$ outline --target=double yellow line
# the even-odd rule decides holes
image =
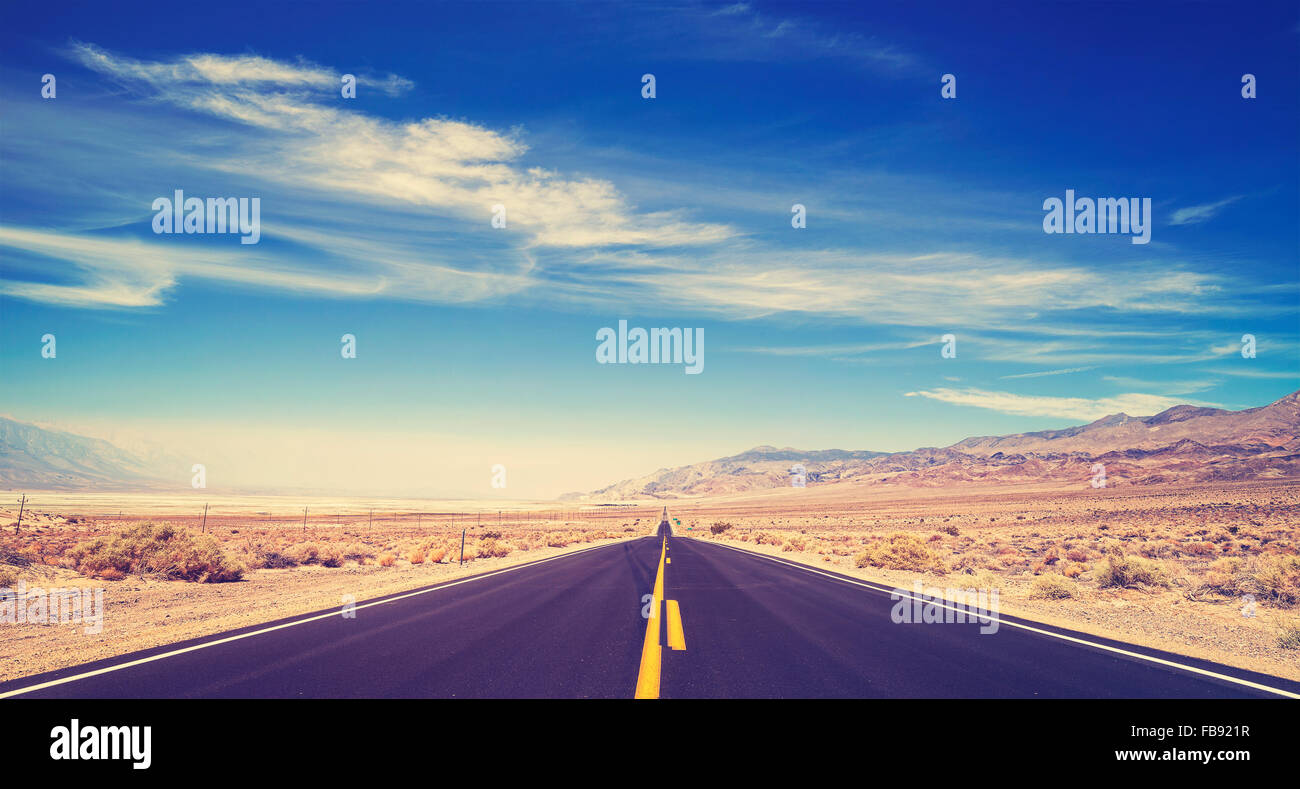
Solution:
[[[664,580],[665,564],[671,561],[667,556],[667,540],[664,536],[652,597],[635,695],[637,699],[659,698],[662,660],[662,647],[660,643],[660,614],[661,604],[666,602],[667,616],[667,638],[669,648],[684,651],[686,647],[679,606],[676,600],[664,600]]]

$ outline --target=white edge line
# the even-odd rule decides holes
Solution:
[[[1300,699],[1300,694],[1168,660],[1082,639],[1021,623],[1004,620],[996,614],[991,618],[1003,625],[1014,627],[1060,639],[1179,669],[1295,699]],[[720,543],[701,542],[705,544],[715,545],[748,555],[769,560],[837,580],[854,584],[893,595],[900,593],[910,599],[921,602],[936,603],[932,600],[920,600],[904,590],[896,588],[890,589],[870,583],[825,572],[812,567]],[[953,611],[959,610],[947,605],[940,606]]]
[[[0,699],[4,699],[167,658],[209,647],[248,638],[286,628],[340,615],[340,611],[335,611],[198,644],[126,662],[1,693]],[[480,575],[452,581],[432,587],[354,606],[353,611],[413,597],[427,593],[564,558],[575,556],[585,552],[601,549],[639,538],[628,538],[614,543],[586,548],[505,568]]]

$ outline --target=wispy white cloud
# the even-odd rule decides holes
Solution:
[[[896,45],[876,38],[829,28],[817,21],[788,15],[778,16],[757,11],[750,3],[739,2],[702,14],[696,31],[710,44],[709,57],[716,58],[755,59],[801,59],[831,57],[856,62],[880,71],[895,72],[914,66],[918,58]]]
[[[1300,383],[1300,371],[1278,371],[1245,369],[1239,368],[1227,368],[1212,370],[1214,374],[1235,377],[1263,379],[1289,379]]]
[[[59,305],[89,308],[132,308],[157,306],[164,303],[167,291],[183,278],[211,280],[258,289],[270,289],[329,298],[369,298],[378,296],[449,303],[477,301],[520,291],[529,286],[525,275],[531,264],[521,259],[515,270],[467,271],[429,259],[428,253],[350,236],[299,231],[286,232],[286,237],[314,243],[314,248],[351,260],[370,261],[368,268],[331,270],[318,265],[314,270],[285,264],[269,251],[250,252],[237,244],[229,248],[52,233],[0,225],[0,247],[65,260],[81,272],[84,280],[75,284],[18,281],[10,278],[0,279],[0,291],[10,296]]]
[[[714,16],[728,16],[748,13],[752,10],[750,4],[745,2],[739,2],[720,8],[714,12]]]
[[[733,351],[778,356],[838,357],[882,351],[905,350],[931,344],[940,341],[938,337],[906,342],[854,343],[805,346],[769,346],[741,347],[729,349]]]
[[[591,178],[569,179],[549,170],[518,164],[527,148],[518,133],[503,133],[465,121],[439,117],[401,123],[338,108],[336,74],[309,64],[294,65],[251,56],[190,55],[166,62],[144,62],[116,56],[90,44],[76,44],[71,51],[83,65],[122,81],[157,99],[267,132],[271,136],[251,138],[236,161],[211,166],[249,173],[290,186],[351,196],[377,204],[407,203],[487,227],[495,205],[505,206],[507,232],[526,235],[525,242],[537,246],[592,247],[609,245],[670,246],[718,243],[734,236],[736,231],[721,224],[691,222],[679,212],[638,212],[609,181]],[[400,89],[407,84],[395,76],[380,83]]]
[[[1129,312],[1188,314],[1212,310],[1203,297],[1221,289],[1217,277],[1184,271],[1165,271],[1138,279],[1118,279],[1092,268],[962,253],[903,255],[827,249],[794,254],[732,243],[726,250],[690,256],[656,254],[653,268],[637,267],[646,259],[627,253],[600,254],[596,257],[608,279],[648,297],[736,318],[755,318],[779,314],[802,314],[889,325],[932,326],[936,323],[967,329],[1006,327],[1010,316],[1016,316],[1022,329],[1032,331],[1032,320],[1043,315],[1089,309],[1123,310]]]
[[[1124,376],[1104,375],[1101,379],[1108,383],[1128,387],[1158,388],[1171,395],[1180,395],[1191,394],[1213,388],[1221,382],[1215,379],[1154,381]]]
[[[1069,368],[1018,374],[1001,376],[1002,379],[1010,379],[1033,378],[1069,374],[1087,371],[1097,368],[1094,366]]]
[[[1216,202],[1186,207],[1175,210],[1171,216],[1170,225],[1183,225],[1199,223],[1209,220],[1219,213],[1221,209],[1241,199],[1241,196],[1232,196]]]
[[[250,86],[309,87],[340,91],[343,73],[304,61],[292,64],[252,55],[231,56],[203,53],[182,56],[169,61],[148,62],[114,54],[92,44],[74,41],[70,46],[72,56],[88,68],[130,82],[146,82],[160,91],[171,93],[181,86],[200,88],[204,86]],[[379,77],[363,74],[355,74],[358,85],[377,89],[389,95],[398,95],[413,87],[412,81],[394,74]]]
[[[1091,421],[1116,413],[1124,413],[1134,416],[1151,415],[1188,401],[1161,395],[1130,393],[1095,399],[1068,397],[1025,395],[972,388],[935,388],[935,389],[907,392],[907,397],[921,397],[956,405],[980,408],[1006,414],[1023,416],[1056,417]],[[1215,405],[1207,403],[1191,403],[1198,405]]]

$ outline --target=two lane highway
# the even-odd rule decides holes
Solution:
[[[891,589],[700,539],[673,537],[666,518],[656,536],[633,539],[359,604],[354,619],[329,611],[0,684],[0,697],[126,698],[441,697],[855,697],[987,698],[1011,697],[1147,698],[1300,697],[1299,683],[1003,617],[994,633],[982,633],[980,622],[895,624]]]

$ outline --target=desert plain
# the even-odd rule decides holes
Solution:
[[[0,681],[344,605],[655,532],[665,505],[676,536],[717,542],[908,590],[919,581],[927,587],[998,590],[1001,613],[1300,681],[1300,479],[1194,484],[1094,487],[1084,483],[992,484],[929,489],[843,484],[603,506],[565,502],[431,502],[261,497],[210,498],[206,517],[194,496],[161,494],[29,492],[20,526],[17,501],[0,507],[0,589],[103,588],[105,617],[98,633],[75,623],[0,623]]]

